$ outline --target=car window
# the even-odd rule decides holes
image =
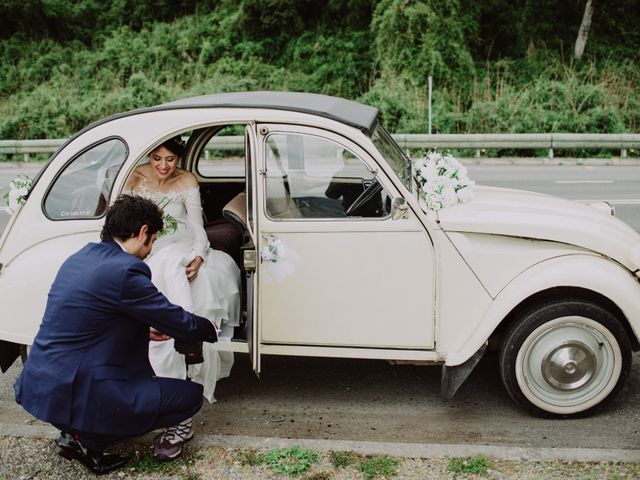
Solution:
[[[120,168],[127,157],[127,149],[124,143],[118,139],[110,139],[91,148],[75,158],[66,165],[51,187],[44,202],[44,209],[48,217],[55,220],[94,218],[102,216],[106,210],[114,180]]]
[[[386,160],[398,177],[410,191],[411,189],[411,160],[405,155],[391,136],[381,124],[378,124],[375,129],[371,137],[374,144],[379,151]]]
[[[269,216],[276,219],[291,218],[305,218],[386,217],[389,213],[389,196],[377,181],[374,175],[363,161],[342,145],[318,136],[297,134],[273,133],[266,139],[266,209]]]
[[[244,125],[229,125],[222,128],[214,134],[205,147],[197,163],[197,171],[199,175],[205,178],[240,178],[245,176]]]

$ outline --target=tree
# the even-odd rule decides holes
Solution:
[[[589,33],[591,26],[594,9],[595,0],[587,0],[582,20],[576,41],[574,53],[576,58],[579,59],[582,57],[588,39]]]

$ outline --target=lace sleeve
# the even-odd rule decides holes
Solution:
[[[207,257],[207,250],[209,247],[209,242],[206,233],[204,229],[202,209],[199,191],[197,188],[183,190],[184,200],[189,226],[193,236],[193,252],[194,256],[200,256],[205,262]]]

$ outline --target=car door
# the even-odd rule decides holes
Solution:
[[[244,139],[245,144],[246,180],[247,242],[243,247],[243,253],[244,273],[246,277],[247,319],[247,348],[254,372],[259,375],[261,368],[258,313],[258,269],[256,248],[258,227],[256,213],[256,197],[255,164],[255,125],[251,124],[246,127]]]
[[[363,149],[343,136],[325,130],[299,126],[270,124],[259,126],[257,134],[260,176],[257,182],[257,211],[259,230],[256,240],[259,263],[257,306],[259,310],[260,340],[262,344],[401,349],[432,349],[434,345],[434,261],[431,240],[415,214],[409,210],[403,218],[393,219],[390,214],[392,199],[400,195],[393,184]]]

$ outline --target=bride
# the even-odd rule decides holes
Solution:
[[[149,162],[138,166],[128,180],[125,189],[152,200],[163,210],[165,217],[165,227],[154,244],[152,252],[146,261],[151,270],[153,283],[170,301],[189,311],[209,319],[220,329],[219,340],[229,340],[233,335],[233,327],[239,326],[240,294],[240,271],[231,257],[224,252],[211,249],[204,229],[198,182],[194,175],[178,167],[178,163],[185,152],[185,145],[178,136],[164,142],[150,153]],[[203,347],[204,363],[188,366],[188,377],[204,386],[204,397],[213,402],[216,380],[229,376],[233,361],[233,353],[214,350],[213,344],[205,343]],[[175,351],[173,339],[162,342],[150,342],[149,358],[157,376],[185,379],[187,372],[184,356]],[[190,419],[182,424],[167,429],[156,446],[156,457],[167,460],[177,457],[181,452],[182,443],[193,436]]]

